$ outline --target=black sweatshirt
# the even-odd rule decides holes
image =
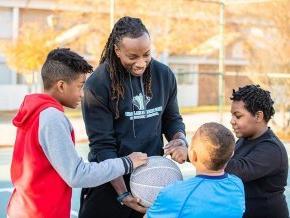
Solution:
[[[106,63],[101,64],[86,81],[84,89],[84,97],[82,106],[85,125],[90,144],[89,161],[94,161],[99,162],[106,159],[124,156],[129,154],[135,151],[147,153],[148,156],[163,154],[163,139],[162,134],[164,134],[168,140],[171,140],[174,134],[178,132],[185,132],[185,126],[179,113],[177,101],[177,86],[175,77],[171,70],[166,66],[157,61],[152,59],[151,64],[152,83],[151,87],[153,95],[150,97],[144,95],[144,87],[142,77],[135,77],[126,72],[124,78],[125,82],[124,89],[124,99],[120,98],[119,105],[119,111],[120,117],[114,120],[115,114],[115,102],[111,101],[111,81]]]
[[[226,167],[226,171],[234,174],[240,177],[243,181],[245,187],[246,203],[246,211],[243,217],[280,218],[289,217],[287,205],[284,194],[285,186],[287,185],[288,167],[288,159],[286,149],[282,143],[269,128],[263,135],[255,139],[251,140],[243,138],[239,139],[236,144],[235,154]]]

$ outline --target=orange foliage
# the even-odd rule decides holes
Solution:
[[[49,42],[55,37],[55,33],[49,30],[47,31],[41,31],[39,26],[35,24],[28,24],[24,26],[20,31],[19,36],[17,40],[6,45],[4,51],[6,55],[7,61],[9,67],[17,72],[24,74],[29,74],[36,71],[39,71],[41,66],[45,60],[48,53],[55,45]]]

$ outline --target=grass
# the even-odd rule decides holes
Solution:
[[[14,110],[12,111],[0,111],[0,123],[3,122],[11,122],[12,118],[13,119],[17,112],[18,111]],[[65,109],[65,114],[70,118],[77,118],[82,117],[82,113],[80,108],[76,109]]]
[[[181,114],[192,114],[210,112],[218,112],[219,110],[218,106],[207,105],[207,106],[184,107],[181,107],[180,110]],[[11,121],[17,112],[18,111],[0,111],[0,123],[7,122],[11,122]],[[81,118],[82,116],[82,112],[80,107],[76,109],[73,109],[65,108],[65,113],[68,117],[69,118]],[[278,131],[276,132],[279,137],[280,138],[288,142],[290,142],[290,132],[288,131]],[[230,111],[230,106],[228,106],[230,105],[224,106],[223,111]]]
[[[180,110],[181,114],[193,114],[197,113],[212,112],[217,112],[219,111],[219,107],[216,105],[204,105],[202,106],[198,106],[184,107],[180,107]],[[228,105],[223,107],[223,111],[228,111],[230,110],[230,106]]]
[[[217,112],[219,111],[219,107],[214,105],[213,106],[211,105],[207,106],[207,105],[205,106],[200,106],[184,107],[180,107],[180,113],[183,114],[191,114],[209,112]],[[81,108],[74,109],[70,109],[66,108],[65,113],[68,117],[73,118],[77,118],[82,116]],[[230,110],[230,106],[224,106],[223,109],[224,111],[228,111]]]
[[[219,111],[219,107],[215,105],[207,105],[203,106],[199,106],[185,107],[180,107],[180,110],[181,114],[191,114],[209,112],[217,112]],[[82,117],[82,114],[81,109],[79,106],[77,109],[73,109],[65,108],[65,114],[70,118],[78,118]],[[18,112],[16,111],[0,111],[0,122],[3,121],[8,121],[12,119],[15,115]],[[228,111],[230,110],[230,106],[226,105],[228,106],[224,106],[223,109],[224,111]]]
[[[82,116],[82,112],[80,107],[79,107],[76,109],[65,108],[65,113],[68,118],[81,118]]]

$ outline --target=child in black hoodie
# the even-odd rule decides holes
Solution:
[[[101,56],[100,65],[86,82],[84,89],[83,114],[90,145],[89,161],[99,162],[111,158],[124,156],[134,151],[145,152],[148,156],[170,154],[173,159],[180,163],[184,162],[187,158],[187,143],[185,137],[185,128],[178,110],[176,80],[171,70],[161,63],[151,58],[151,41],[148,31],[139,18],[123,17],[116,22]],[[129,176],[118,178],[107,184],[94,188],[82,190],[81,205],[79,217],[84,218],[96,217],[101,218],[111,218],[143,217],[146,209],[138,204],[138,200],[131,195],[128,184]],[[163,149],[163,133],[169,142]]]
[[[236,144],[235,152],[233,157],[229,162],[226,168],[227,172],[235,174],[241,178],[244,184],[246,201],[246,210],[243,217],[252,218],[288,218],[289,215],[284,193],[287,184],[288,166],[288,160],[287,153],[283,144],[267,125],[268,122],[275,113],[273,106],[274,103],[270,96],[270,92],[264,90],[258,85],[248,85],[241,88],[237,91],[233,90],[231,110],[232,115],[231,124],[236,135],[239,139]]]

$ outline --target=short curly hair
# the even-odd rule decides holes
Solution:
[[[253,115],[255,115],[258,111],[262,111],[264,115],[264,120],[265,120],[267,124],[268,122],[272,117],[275,113],[274,107],[273,106],[274,102],[270,96],[270,92],[265,90],[260,87],[260,85],[247,85],[243,87],[239,87],[238,91],[233,90],[232,95],[231,100],[236,101],[243,101],[245,105],[245,108]]]
[[[68,48],[58,48],[53,50],[49,53],[45,62],[42,67],[41,72],[43,83],[44,89],[50,89],[57,81],[62,80],[69,82],[77,79],[80,74],[84,74],[91,73],[94,68],[82,57]]]

